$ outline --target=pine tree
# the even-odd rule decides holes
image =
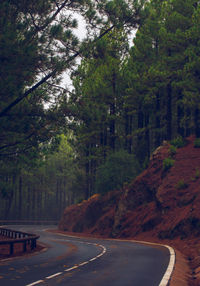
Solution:
[[[185,58],[185,62],[184,67],[181,73],[182,78],[182,82],[180,83],[182,90],[182,104],[187,112],[183,118],[184,123],[188,126],[188,129],[198,137],[200,137],[200,115],[199,96],[200,86],[199,82],[200,74],[200,64],[199,60],[200,52],[200,48],[199,44],[200,36],[199,30],[200,26],[199,15],[200,17],[200,9],[198,1],[190,1],[190,7],[193,12],[192,16],[190,18],[190,28],[186,31],[186,35],[187,47],[184,52]]]
[[[88,185],[86,197],[90,196],[94,189],[94,184],[97,166],[103,162],[109,152],[114,152],[121,144],[121,120],[120,116],[122,100],[119,89],[120,77],[120,63],[123,55],[127,49],[127,42],[125,41],[125,34],[116,30],[99,41],[94,48],[92,52],[92,57],[82,63],[74,77],[75,78],[74,83],[75,88],[73,97],[71,96],[72,110],[74,107],[74,113],[73,115],[74,123],[77,121],[75,128],[75,132],[78,138],[79,146],[79,153],[82,149],[82,157],[85,158],[85,163]]]

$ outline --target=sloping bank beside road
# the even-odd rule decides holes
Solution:
[[[200,193],[199,189],[200,177],[200,149],[195,147],[194,140],[194,136],[187,139],[186,145],[177,149],[172,155],[170,144],[166,143],[157,149],[154,153],[150,161],[148,168],[133,181],[130,185],[119,191],[113,191],[106,194],[105,196],[95,195],[88,200],[76,205],[72,205],[65,210],[58,227],[62,231],[87,235],[138,240],[153,242],[172,246],[176,251],[176,265],[174,273],[175,274],[170,285],[183,285],[195,286],[200,285],[200,244],[199,240],[200,230]],[[170,168],[164,168],[164,163],[168,158],[173,162]]]

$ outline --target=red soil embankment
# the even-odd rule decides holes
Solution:
[[[176,149],[176,154],[173,155],[174,165],[167,170],[163,170],[163,160],[172,156],[170,149],[170,145],[166,142],[156,150],[153,154],[147,169],[141,174],[129,185],[119,191],[112,191],[104,196],[96,195],[78,205],[74,205],[67,208],[64,212],[59,225],[59,229],[63,231],[81,233],[106,237],[111,237],[151,241],[169,245],[175,248],[182,264],[188,284],[183,284],[180,280],[175,285],[200,285],[200,178],[200,148],[194,148],[194,142],[195,138],[192,136],[187,139],[187,143],[184,147]],[[179,277],[182,272],[181,267],[179,267]],[[186,272],[187,265],[189,267]]]

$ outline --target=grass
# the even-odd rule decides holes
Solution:
[[[196,148],[200,148],[200,138],[196,138],[194,142],[194,147]]]
[[[174,160],[171,158],[165,158],[163,161],[163,171],[166,171],[170,169],[174,164],[175,160]]]
[[[176,154],[177,148],[176,146],[172,145],[170,145],[169,152],[171,156],[174,156]]]
[[[180,148],[185,146],[186,145],[186,141],[180,136],[176,137],[175,139],[171,140],[170,144],[176,147],[176,148]]]
[[[190,179],[193,181],[194,181],[198,180],[200,176],[200,172],[199,168],[196,168],[195,172],[195,176]]]
[[[177,183],[176,188],[180,190],[182,189],[186,189],[188,186],[188,184],[183,181],[185,180],[182,179]]]

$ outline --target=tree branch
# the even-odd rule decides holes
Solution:
[[[0,112],[0,117],[2,117],[6,115],[8,111],[12,109],[13,107],[19,103],[25,98],[39,87],[49,79],[56,74],[57,70],[57,69],[52,70],[49,74],[44,77],[37,83],[29,89],[23,94],[16,99]],[[99,34],[101,35],[92,42],[94,43],[100,39],[112,30],[115,26],[116,25],[113,25],[101,34]],[[65,63],[68,64],[72,61],[82,53],[82,49],[79,49],[81,50],[77,52],[66,61]]]
[[[56,11],[51,17],[47,19],[46,24],[45,22],[42,26],[38,27],[40,26],[36,26],[35,22],[34,24],[34,20],[31,16],[34,25],[36,29],[35,30],[33,34],[32,33],[32,38],[39,32],[45,29],[48,25],[54,21],[56,17],[60,12],[64,7],[65,9],[66,3],[67,5],[68,0],[65,0],[61,6],[60,7],[57,5],[56,5],[58,9]]]
[[[14,143],[1,146],[0,145],[0,150],[7,148],[10,148],[20,144],[29,139],[35,134],[33,133],[31,133],[31,134],[22,139],[23,140],[15,141]]]

